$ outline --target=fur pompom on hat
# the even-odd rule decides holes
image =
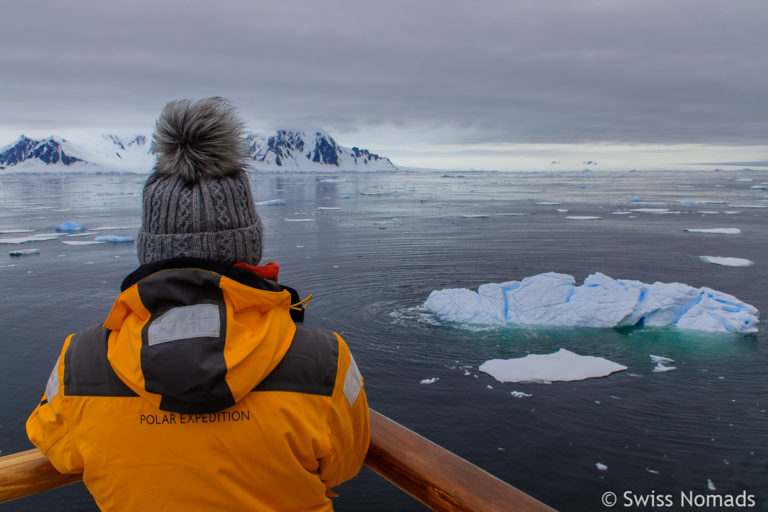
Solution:
[[[152,146],[157,156],[154,173],[148,178],[143,191],[142,225],[137,240],[139,262],[143,264],[176,257],[196,257],[232,263],[259,264],[262,253],[262,224],[256,210],[245,168],[244,127],[235,110],[225,99],[216,97],[196,101],[188,100],[172,101],[166,105],[156,123]]]
[[[155,169],[158,174],[165,175],[178,174],[190,184],[205,178],[214,178],[227,176],[237,173],[243,168],[245,155],[244,136],[244,127],[234,108],[223,98],[213,97],[197,101],[183,100],[168,102],[156,123],[152,144],[153,151],[158,155]]]

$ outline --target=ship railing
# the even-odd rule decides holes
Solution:
[[[468,511],[499,512],[503,511],[536,512],[554,511],[550,507],[447,450],[379,413],[371,410],[371,441],[365,463],[369,468],[431,509],[437,511]],[[9,501],[77,482],[82,479],[82,474],[61,474],[53,467],[39,450],[33,449],[0,457],[0,503]]]

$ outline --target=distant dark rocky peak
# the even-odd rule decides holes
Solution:
[[[257,159],[256,155],[261,147],[261,140],[260,136],[254,133],[247,133],[246,138],[247,154],[252,158]]]
[[[72,156],[67,155],[62,148],[61,144],[67,141],[63,139],[58,140],[53,137],[41,140],[35,140],[22,135],[14,144],[5,148],[0,153],[0,165],[6,166],[13,166],[28,160],[36,159],[46,164],[55,164],[60,163],[64,165],[71,165],[82,160]]]
[[[270,137],[267,142],[268,150],[272,151],[277,157],[282,158],[291,156],[292,152],[296,151],[300,153],[304,151],[304,140],[301,133],[297,132],[282,130],[278,130],[275,135]]]
[[[341,153],[341,150],[336,143],[335,140],[321,132],[315,132],[315,147],[307,156],[314,162],[327,164],[337,166],[339,166],[339,157]]]
[[[136,135],[127,145],[128,147],[135,146],[145,146],[147,143],[147,138],[143,135]]]
[[[138,135],[129,141],[125,143],[120,136],[112,134],[102,136],[106,139],[110,141],[117,146],[122,150],[126,150],[127,148],[138,147],[142,147],[147,146],[147,137],[143,135]]]
[[[297,170],[323,170],[331,168],[349,170],[393,170],[397,169],[388,158],[378,156],[364,149],[341,147],[333,138],[323,131],[278,130],[270,136],[253,133],[247,134],[248,154],[253,161],[252,168],[260,170],[280,169]]]
[[[373,161],[384,160],[383,158],[376,154],[372,153],[365,149],[360,149],[357,147],[352,147],[351,149],[354,160],[357,163],[361,161],[364,163],[368,163]]]
[[[120,149],[125,150],[125,146],[122,141],[118,136],[110,134],[104,135],[104,137],[109,140],[120,148]]]
[[[268,153],[274,154],[276,165],[281,166],[289,158],[296,160],[301,157],[316,163],[339,166],[340,162],[339,157],[343,152],[333,138],[321,132],[308,133],[299,131],[279,130],[274,135],[269,137],[266,142],[266,152],[260,150],[260,141],[258,137],[253,135],[248,137],[250,155],[262,154],[264,159]]]

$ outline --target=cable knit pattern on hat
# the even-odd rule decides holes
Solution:
[[[198,257],[233,263],[259,264],[262,254],[262,238],[263,228],[252,197],[250,184],[242,163],[243,139],[242,125],[233,108],[222,98],[209,98],[198,102],[186,101],[168,103],[157,121],[153,144],[158,154],[158,165],[145,184],[143,194],[142,226],[137,239],[138,257],[142,264],[180,256]],[[170,155],[159,151],[169,151]]]

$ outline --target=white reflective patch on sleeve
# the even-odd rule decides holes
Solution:
[[[171,309],[153,321],[148,330],[148,345],[151,346],[176,340],[205,337],[220,337],[220,329],[219,307],[215,304],[197,304],[188,306],[182,306]]]
[[[45,392],[46,397],[49,402],[58,394],[59,390],[58,365],[59,367],[60,358],[56,360],[56,362],[47,382]]]
[[[350,353],[350,364],[348,368],[344,382],[343,391],[351,407],[357,398],[362,388],[362,377],[354,360]]]

